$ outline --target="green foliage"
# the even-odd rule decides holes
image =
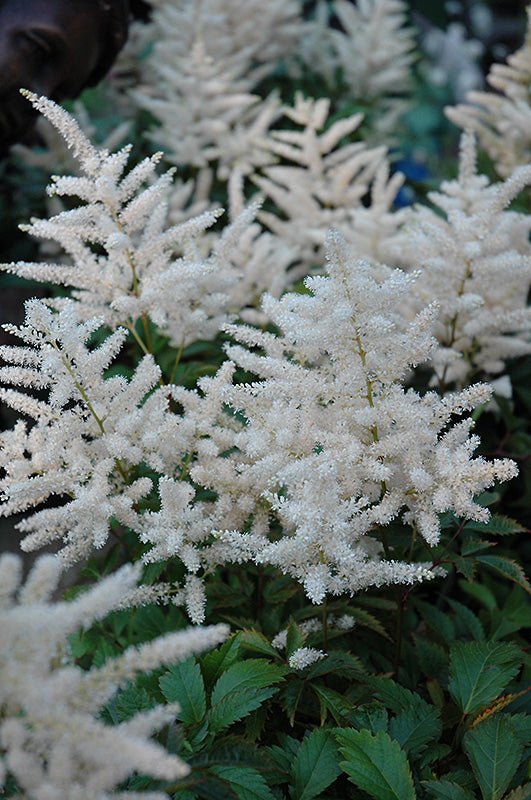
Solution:
[[[355,785],[377,800],[415,800],[415,791],[412,776],[405,752],[400,747],[384,730],[374,734],[367,731],[344,730],[336,734],[343,760],[340,765]]]

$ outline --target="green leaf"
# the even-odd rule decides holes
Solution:
[[[286,645],[285,649],[287,658],[293,654],[293,653],[304,645],[305,637],[301,630],[295,622],[291,620],[288,626],[287,630]]]
[[[219,678],[238,658],[241,640],[241,634],[239,633],[229,639],[216,649],[204,655],[201,660],[201,667],[207,690],[209,690]]]
[[[211,730],[216,732],[241,719],[279,691],[270,687],[276,683],[282,681],[287,669],[281,666],[272,664],[262,659],[250,659],[232,665],[223,673],[214,686],[211,698],[212,707],[209,713],[209,719]]]
[[[531,800],[531,783],[529,782],[516,788],[509,793],[503,800]]]
[[[384,706],[373,701],[370,705],[358,707],[350,718],[353,726],[360,730],[366,729],[373,733],[377,733],[381,731],[387,731],[389,720],[388,713]]]
[[[448,666],[448,656],[444,648],[436,643],[429,640],[422,636],[415,636],[415,654],[416,660],[422,672],[426,677],[430,678],[434,677],[439,679],[445,676]]]
[[[476,531],[482,533],[487,533],[499,536],[508,535],[516,533],[522,533],[527,529],[513,519],[499,514],[492,514],[491,518],[485,523],[470,521],[465,526],[465,531]]]
[[[444,643],[449,644],[455,640],[455,629],[451,619],[448,615],[428,603],[424,601],[416,600],[415,604],[421,613],[423,618],[428,626],[438,638],[442,639]]]
[[[436,781],[423,781],[422,784],[431,795],[439,800],[475,800],[474,795],[456,783],[446,780],[438,780]]]
[[[177,717],[185,724],[196,724],[202,721],[206,712],[206,697],[202,674],[199,666],[193,657],[176,664],[160,678],[159,685],[164,696],[170,703],[177,702],[180,707]]]
[[[375,677],[367,680],[367,684],[372,688],[377,696],[384,704],[387,707],[396,713],[403,711],[412,706],[419,708],[430,708],[430,705],[419,695],[398,684],[390,678],[382,677]]]
[[[292,797],[296,800],[311,800],[321,794],[341,773],[338,763],[338,751],[331,732],[321,729],[317,729],[304,739],[293,763],[292,771],[293,785]]]
[[[463,748],[469,759],[475,776],[481,790],[484,800],[499,800],[507,789],[518,768],[522,755],[523,747],[508,716],[503,714],[497,714],[490,717],[476,727],[466,733],[463,740]]]
[[[132,718],[139,712],[146,711],[154,707],[155,701],[144,688],[140,688],[134,685],[130,685],[119,691],[117,695],[106,705],[106,710],[113,722],[116,723],[123,722]]]
[[[452,697],[460,709],[466,714],[471,714],[485,707],[499,696],[518,671],[521,661],[520,651],[513,645],[506,643],[476,642],[459,642],[452,646],[450,654],[450,671],[449,690]]]
[[[347,652],[341,651],[329,651],[327,657],[317,662],[310,667],[306,674],[306,679],[310,681],[317,677],[330,674],[347,679],[345,680],[359,679],[366,674],[366,670],[363,665],[360,659]]]
[[[461,603],[448,598],[448,602],[454,611],[458,620],[465,632],[471,633],[472,638],[482,642],[485,638],[485,633],[482,624],[476,615],[467,607]]]
[[[349,716],[353,708],[353,704],[342,694],[322,685],[314,683],[311,687],[318,697],[320,701],[322,710],[322,723],[326,718],[328,710],[336,722],[340,724]]]
[[[374,615],[363,609],[357,607],[352,610],[352,613],[358,625],[366,627],[385,638],[391,641],[391,637],[382,624]]]
[[[288,670],[282,666],[270,663],[264,659],[248,659],[232,665],[223,673],[214,686],[211,699],[212,705],[216,704],[229,693],[246,689],[260,689],[277,683],[283,680],[284,676]]]
[[[264,702],[272,697],[278,692],[278,688],[270,688],[258,689],[247,688],[237,691],[231,692],[218,701],[211,709],[208,715],[210,729],[215,733],[224,728],[240,720],[259,707]]]
[[[228,783],[236,795],[241,800],[274,800],[274,796],[268,787],[262,775],[255,769],[251,767],[223,765],[209,767],[209,772],[215,775],[222,780]]]
[[[259,653],[273,659],[278,658],[279,654],[277,650],[272,646],[267,638],[261,633],[255,630],[244,630],[239,635],[242,649],[249,650],[249,651]]]
[[[490,589],[482,584],[476,583],[470,583],[469,581],[461,580],[459,582],[459,586],[462,591],[469,595],[488,610],[493,612],[497,607],[496,598]]]
[[[406,755],[397,742],[390,738],[388,734],[382,731],[374,735],[365,730],[357,731],[350,728],[336,733],[341,753],[346,760],[339,765],[354,784],[377,800],[415,800],[416,796],[410,769]]]
[[[410,706],[392,719],[389,725],[389,733],[392,738],[396,739],[401,746],[408,754],[419,755],[429,742],[438,739],[442,732],[442,723],[437,709],[433,706],[420,707]]]
[[[480,563],[495,572],[512,581],[523,588],[527,593],[531,594],[531,587],[523,569],[516,561],[504,557],[491,555],[476,556],[476,562]]]

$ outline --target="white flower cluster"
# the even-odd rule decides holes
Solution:
[[[165,792],[140,793],[123,791],[116,787],[137,771],[165,781],[177,780],[189,771],[187,765],[148,737],[175,718],[178,708],[171,705],[154,707],[114,726],[106,725],[98,714],[117,690],[138,674],[177,662],[223,641],[229,632],[224,625],[192,629],[164,636],[138,647],[130,647],[121,655],[84,671],[74,663],[69,650],[68,637],[82,626],[88,627],[122,605],[125,596],[134,591],[139,574],[138,567],[127,565],[70,602],[50,602],[60,576],[60,564],[52,555],[38,558],[24,586],[20,586],[21,560],[12,554],[0,557],[0,773],[0,790],[10,772],[25,796],[34,800],[141,800],[166,800]]]
[[[320,603],[327,594],[353,593],[368,586],[417,581],[434,575],[428,565],[399,563],[392,559],[392,543],[385,543],[385,526],[403,513],[430,546],[439,541],[439,513],[448,509],[471,519],[484,520],[489,513],[474,503],[473,496],[498,479],[505,480],[517,473],[514,463],[506,461],[489,462],[471,456],[479,440],[470,436],[471,419],[452,424],[452,417],[488,400],[491,391],[483,384],[443,398],[431,392],[422,397],[400,384],[409,367],[425,359],[434,345],[430,334],[436,310],[428,307],[407,326],[398,310],[414,279],[411,275],[353,260],[335,235],[328,238],[328,276],[305,280],[311,295],[288,294],[279,300],[264,299],[267,314],[283,334],[277,337],[240,326],[230,327],[233,337],[248,346],[229,346],[228,356],[240,367],[258,376],[258,382],[227,387],[225,399],[246,418],[235,440],[237,452],[226,457],[222,474],[216,472],[215,460],[192,468],[191,475],[223,496],[229,491],[235,503],[243,496],[267,502],[280,518],[284,534],[269,540],[267,520],[257,504],[251,532],[226,531],[218,536],[240,559],[272,564],[302,582],[312,602]],[[226,477],[232,462],[232,478]]]
[[[253,175],[252,180],[275,205],[276,212],[262,211],[258,217],[280,239],[295,248],[308,273],[312,265],[322,262],[322,249],[327,231],[332,227],[338,230],[351,242],[361,257],[380,258],[390,255],[398,237],[403,215],[389,211],[404,178],[397,172],[390,180],[385,147],[370,148],[361,141],[344,144],[344,140],[357,130],[363,118],[363,114],[356,114],[339,120],[329,125],[330,101],[326,97],[315,100],[298,94],[293,108],[284,108],[284,115],[299,128],[271,130],[262,145],[276,158],[281,158],[285,163],[264,168],[261,175]],[[366,208],[363,203],[370,189],[372,202]]]
[[[62,264],[22,263],[7,265],[9,269],[24,277],[73,287],[72,296],[79,302],[85,320],[98,315],[111,328],[124,324],[133,332],[136,320],[150,318],[177,347],[197,339],[212,337],[227,318],[230,301],[228,290],[240,278],[232,270],[224,268],[226,257],[226,244],[235,229],[230,227],[217,239],[210,257],[201,257],[194,239],[215,221],[220,212],[209,212],[178,225],[165,227],[173,172],[156,177],[155,172],[160,154],[145,159],[128,173],[123,175],[131,148],[127,147],[114,154],[95,148],[70,115],[51,101],[27,92],[27,97],[61,133],[81,166],[79,177],[55,177],[49,190],[52,194],[77,198],[83,202],[79,207],[60,212],[48,220],[35,220],[24,229],[37,237],[56,242],[64,249],[71,262]],[[235,224],[241,228],[248,224],[248,217]],[[60,299],[54,305],[60,307]]]
[[[389,140],[396,128],[397,121],[410,105],[411,69],[414,59],[415,41],[414,30],[407,26],[408,5],[402,0],[337,0],[332,4],[325,0],[315,0],[313,17],[304,21],[295,52],[296,59],[289,66],[290,72],[298,77],[309,72],[323,77],[331,87],[336,86],[340,73],[345,95],[376,109],[378,113],[368,122],[372,134]],[[335,16],[335,25],[331,25],[332,9]]]
[[[404,242],[408,263],[422,270],[411,297],[418,309],[435,300],[441,308],[434,333],[440,345],[433,353],[433,364],[441,386],[454,381],[464,386],[482,374],[495,374],[503,371],[505,359],[531,352],[531,310],[527,305],[528,292],[531,285],[531,248],[529,242],[531,221],[528,215],[505,209],[521,190],[531,184],[531,166],[520,166],[505,182],[491,184],[486,176],[477,174],[474,134],[467,133],[462,136],[458,176],[456,180],[443,182],[439,192],[430,193],[429,198],[435,207],[417,206],[413,212]]]
[[[529,100],[529,88],[531,81],[531,7],[527,7],[527,29],[524,43],[520,49],[509,57],[506,64],[494,63],[486,80],[495,92],[471,91],[466,95],[467,103],[446,109],[447,116],[460,127],[476,132],[482,146],[487,152],[494,163],[499,174],[504,177],[509,176],[518,165],[527,164],[531,161],[531,108]]]
[[[5,473],[0,482],[3,516],[17,513],[39,505],[52,496],[64,501],[54,508],[43,508],[25,517],[18,527],[27,534],[21,547],[31,551],[58,539],[66,542],[60,556],[67,565],[84,557],[95,547],[103,547],[109,535],[111,518],[132,529],[138,529],[136,503],[151,491],[151,479],[129,480],[130,468],[144,461],[159,467],[163,453],[157,453],[149,439],[151,426],[159,424],[163,431],[168,397],[156,391],[144,402],[159,380],[160,372],[150,355],[143,358],[130,381],[117,375],[104,381],[103,374],[120,349],[128,333],[119,328],[96,349],[88,349],[87,339],[102,324],[98,318],[81,324],[77,319],[76,304],[70,300],[59,313],[54,313],[39,300],[27,301],[25,323],[20,328],[7,326],[11,332],[23,340],[26,346],[3,346],[0,356],[11,365],[0,368],[2,383],[48,391],[48,400],[39,399],[26,392],[5,388],[1,390],[2,399],[20,413],[37,421],[30,427],[20,419],[13,429],[1,433],[1,463]]]
[[[56,508],[39,508],[20,523],[26,549],[63,539],[62,559],[67,563],[84,558],[108,539],[112,519],[135,532],[149,548],[144,557],[147,562],[178,556],[189,573],[179,597],[196,623],[205,618],[201,573],[222,564],[249,559],[276,566],[302,583],[314,603],[331,594],[353,593],[368,586],[407,582],[433,577],[430,565],[396,562],[384,528],[397,517],[413,525],[430,546],[439,541],[439,514],[447,509],[470,519],[485,520],[489,513],[472,500],[484,488],[515,473],[513,462],[489,462],[471,456],[478,440],[470,435],[470,419],[452,425],[454,417],[489,399],[490,390],[482,384],[448,397],[405,391],[402,382],[412,366],[445,352],[431,335],[450,321],[460,333],[461,318],[443,304],[471,298],[460,272],[447,301],[447,280],[464,252],[466,263],[484,253],[485,268],[475,292],[490,301],[511,286],[498,333],[491,334],[498,307],[485,324],[474,302],[465,333],[475,324],[474,343],[481,341],[481,368],[492,369],[493,347],[497,358],[523,350],[519,338],[499,337],[499,330],[515,331],[524,311],[509,315],[518,282],[527,269],[527,223],[503,209],[527,180],[526,170],[498,187],[487,187],[474,170],[470,139],[464,142],[460,179],[436,199],[448,214],[448,223],[428,211],[417,211],[416,226],[429,243],[441,281],[357,260],[345,249],[337,233],[328,238],[328,276],[306,280],[308,294],[266,295],[261,311],[282,333],[277,335],[240,325],[224,326],[239,344],[228,347],[229,360],[214,377],[200,380],[197,392],[174,386],[157,386],[161,372],[148,354],[130,380],[103,375],[126,338],[119,328],[96,350],[86,344],[102,321],[116,328],[116,307],[138,302],[143,274],[131,267],[126,247],[121,274],[112,259],[97,255],[77,238],[71,248],[74,258],[89,257],[99,270],[91,288],[102,317],[83,322],[91,308],[79,292],[53,312],[37,300],[29,304],[25,326],[11,330],[29,346],[4,348],[3,382],[50,392],[47,402],[25,392],[3,389],[4,400],[37,422],[29,429],[21,422],[3,435],[3,514],[26,510],[55,495],[61,502]],[[385,219],[397,184],[388,178],[382,153],[353,144],[328,164],[324,156],[358,120],[344,119],[319,136],[316,132],[328,112],[327,102],[297,100],[295,119],[308,118],[304,131],[274,138],[277,152],[309,167],[323,205],[335,205],[340,222],[344,205],[360,203],[362,189],[377,172],[375,197]],[[111,217],[94,169],[107,177],[114,163],[123,163],[125,150],[113,157],[95,150],[68,115],[47,100],[32,98],[59,127],[91,177],[63,179],[65,192],[72,182],[89,204],[49,222],[59,239],[70,243],[72,226],[85,230],[88,210],[92,242],[105,245]],[[247,222],[228,229],[220,243],[233,272],[249,254],[256,279],[248,284],[255,293],[264,287],[252,251],[270,259],[276,245],[259,250],[266,234]],[[139,219],[129,208],[138,202],[142,224],[149,230],[160,212],[152,199],[164,177],[120,210],[119,220]],[[122,192],[154,168],[152,161],[142,163],[120,182],[104,181],[105,191]],[[117,300],[100,295],[108,273],[126,275],[130,283]],[[159,233],[144,252],[164,261],[166,233]],[[232,385],[236,366],[258,376],[258,382]],[[158,502],[151,478],[136,476],[140,464],[146,464],[158,475]],[[204,286],[201,307],[217,303],[217,286]],[[230,192],[235,215],[243,203],[237,175]],[[164,301],[169,309],[182,301],[164,284]],[[271,514],[280,521],[284,534],[270,538]],[[413,296],[418,307],[407,323],[403,310]],[[44,268],[49,279],[77,267]],[[447,264],[436,247],[455,247]],[[210,500],[198,499],[194,485],[210,491]],[[290,225],[270,235],[282,242]],[[503,286],[493,290],[489,269]],[[130,321],[143,309],[132,305]],[[21,275],[32,268],[13,265]],[[335,195],[326,194],[326,183],[333,185]],[[442,306],[441,323],[433,298]],[[175,313],[190,314],[185,304]]]
[[[233,168],[245,173],[264,160],[256,143],[278,114],[279,100],[273,95],[264,103],[252,92],[257,82],[273,70],[279,58],[289,53],[299,32],[299,4],[294,0],[246,0],[244,5],[236,0],[210,0],[177,2],[173,0],[156,0],[151,26],[152,53],[147,60],[141,86],[134,94],[136,101],[156,118],[160,126],[152,131],[151,138],[164,149],[172,163],[202,166],[217,160],[221,176],[227,178]]]

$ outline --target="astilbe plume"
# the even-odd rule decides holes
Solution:
[[[70,652],[68,638],[81,627],[88,627],[125,603],[135,588],[139,575],[139,566],[127,565],[68,602],[51,602],[60,576],[60,564],[52,555],[41,556],[35,564],[25,584],[21,585],[21,558],[7,553],[0,560],[0,788],[10,772],[28,800],[162,800],[168,796],[163,792],[128,792],[117,787],[135,772],[142,772],[164,781],[174,781],[189,772],[186,764],[148,737],[175,718],[178,708],[174,705],[156,706],[114,726],[105,723],[99,713],[117,691],[140,673],[175,663],[223,641],[229,630],[223,625],[191,629],[158,638],[146,644],[129,648],[120,655],[88,670],[78,668]]]
[[[59,313],[55,313],[37,299],[26,302],[26,317],[23,326],[5,326],[26,345],[0,347],[0,356],[10,365],[0,368],[0,380],[4,384],[37,390],[41,397],[13,388],[1,388],[0,397],[20,414],[36,421],[30,427],[21,418],[12,430],[1,432],[1,463],[4,473],[0,481],[1,500],[0,513],[4,516],[25,511],[55,496],[58,506],[38,509],[18,523],[18,528],[27,534],[21,545],[26,550],[35,550],[52,541],[62,541],[61,559],[66,565],[77,561],[105,544],[109,535],[111,518],[132,529],[139,528],[137,502],[152,490],[150,478],[131,478],[130,470],[144,461],[156,468],[170,469],[163,446],[159,447],[150,432],[155,429],[168,436],[168,401],[171,389],[152,392],[160,377],[160,371],[149,354],[143,358],[129,381],[119,374],[104,380],[104,373],[120,349],[127,335],[124,329],[115,330],[98,348],[90,349],[86,342],[102,322],[97,319],[79,323],[75,302],[68,301]],[[43,390],[47,391],[48,399],[42,399]],[[173,465],[178,457],[176,452],[172,456]]]
[[[413,302],[416,310],[433,301],[439,303],[440,311],[435,331],[440,346],[433,353],[432,362],[441,387],[454,381],[464,386],[482,374],[495,374],[503,371],[505,359],[531,352],[531,313],[527,305],[527,296],[531,281],[531,249],[529,243],[529,216],[505,209],[521,190],[531,183],[531,166],[519,167],[505,182],[491,184],[486,176],[477,173],[474,134],[467,133],[462,136],[458,176],[456,180],[442,182],[440,191],[428,195],[435,208],[420,205],[414,209],[404,237],[404,256],[411,266],[423,269],[408,302]]]
[[[492,160],[501,177],[508,177],[518,165],[527,164],[531,161],[531,108],[529,94],[529,88],[531,81],[531,8],[527,8],[527,29],[524,43],[520,49],[508,57],[506,65],[494,63],[486,79],[495,92],[471,91],[466,96],[467,102],[445,110],[448,117],[461,128],[474,131],[477,135],[480,143]]]
[[[287,162],[268,167],[251,179],[275,205],[277,211],[262,211],[259,215],[260,220],[281,239],[298,249],[300,261],[309,268],[322,260],[322,249],[327,230],[331,227],[339,230],[347,237],[351,236],[358,246],[360,256],[376,257],[376,251],[386,248],[386,238],[395,235],[399,222],[379,228],[370,221],[371,210],[362,209],[362,202],[375,176],[379,174],[379,190],[387,183],[384,191],[377,191],[372,197],[378,204],[375,218],[380,214],[392,199],[398,190],[400,178],[392,179],[388,184],[381,170],[385,162],[385,147],[370,148],[362,142],[341,143],[342,139],[357,130],[364,116],[357,114],[337,121],[326,128],[331,102],[326,98],[305,98],[298,94],[293,108],[284,108],[285,116],[297,125],[298,129],[272,130],[262,143],[274,156]]]
[[[150,318],[177,348],[195,340],[212,338],[227,319],[230,300],[227,290],[241,277],[225,267],[227,246],[233,248],[233,233],[248,224],[248,215],[217,237],[210,255],[201,258],[194,240],[217,219],[220,211],[208,211],[179,225],[165,227],[172,182],[172,171],[157,177],[155,172],[160,153],[145,159],[128,173],[124,174],[131,147],[126,147],[114,154],[95,148],[70,115],[50,100],[27,92],[27,97],[59,131],[71,149],[80,166],[80,176],[55,177],[49,190],[51,194],[79,198],[83,204],[76,208],[59,213],[50,219],[34,220],[25,229],[35,236],[58,243],[64,250],[70,262],[53,264],[20,262],[2,267],[23,277],[72,287],[72,297],[78,301],[80,312],[85,320],[98,315],[111,329],[123,324],[138,337],[134,327],[137,320]],[[57,298],[49,303],[59,308],[63,302]]]
[[[336,0],[333,7],[340,23],[340,29],[331,31],[332,46],[348,92],[354,97],[376,105],[377,111],[373,122],[375,133],[388,137],[396,127],[397,121],[410,105],[408,96],[411,86],[411,67],[415,58],[414,53],[416,46],[413,28],[406,26],[408,10],[407,5],[403,0],[357,0],[356,4],[343,0]]]
[[[433,577],[431,565],[394,561],[392,541],[382,549],[382,531],[389,522],[400,517],[415,526],[430,547],[440,540],[439,513],[449,510],[467,518],[486,521],[489,512],[475,503],[473,497],[496,480],[506,480],[516,473],[514,462],[471,457],[479,439],[470,435],[472,421],[468,418],[452,425],[452,418],[489,399],[490,388],[482,384],[442,399],[432,391],[423,397],[400,385],[410,366],[426,359],[434,344],[430,331],[436,309],[428,308],[407,326],[397,307],[413,284],[413,275],[351,259],[336,234],[328,239],[328,275],[305,280],[310,294],[288,294],[279,300],[264,298],[264,311],[281,332],[279,336],[244,326],[231,326],[228,330],[240,344],[228,346],[228,354],[235,365],[258,376],[255,383],[231,385],[234,364],[225,364],[217,377],[202,382],[203,397],[190,399],[186,413],[197,420],[210,420],[210,438],[199,438],[190,470],[194,482],[216,492],[217,499],[210,504],[210,524],[224,519],[228,522],[212,542],[196,529],[196,546],[188,532],[188,566],[197,572],[201,565],[249,560],[273,565],[302,583],[309,598],[319,604],[327,594],[351,594],[372,585],[408,583]],[[164,523],[154,515],[152,531],[146,530],[146,538],[163,539]],[[271,514],[279,519],[284,533],[270,535]],[[168,486],[169,496],[163,504],[170,511],[170,498],[183,490]],[[223,402],[239,412],[244,418],[224,413]],[[176,547],[183,557],[182,530]]]
[[[146,59],[140,88],[133,93],[141,107],[151,112],[160,125],[150,132],[150,138],[164,149],[170,162],[200,166],[217,162],[219,175],[226,180],[234,167],[243,172],[250,172],[254,165],[264,163],[264,155],[256,143],[278,114],[279,102],[273,94],[264,103],[253,91],[258,82],[275,68],[278,58],[289,54],[299,30],[299,4],[293,0],[248,1],[244,5],[234,0],[211,0],[176,2],[172,0],[156,0],[151,26],[153,45],[152,52]]]

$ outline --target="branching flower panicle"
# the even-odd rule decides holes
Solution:
[[[25,584],[20,586],[21,559],[7,553],[0,558],[0,627],[2,634],[0,645],[0,773],[11,773],[27,797],[33,800],[71,800],[78,797],[87,800],[106,800],[132,797],[166,800],[165,792],[129,793],[117,787],[135,772],[142,772],[164,781],[176,780],[189,772],[187,765],[148,737],[175,718],[178,709],[175,705],[155,706],[117,725],[106,725],[99,713],[116,692],[139,673],[169,665],[216,645],[226,638],[229,629],[223,625],[192,629],[167,635],[140,646],[129,648],[121,655],[85,672],[76,665],[69,648],[68,637],[82,626],[88,627],[122,605],[125,597],[134,592],[140,569],[129,564],[69,602],[50,602],[60,577],[60,563],[52,556],[42,556],[35,564]]]

